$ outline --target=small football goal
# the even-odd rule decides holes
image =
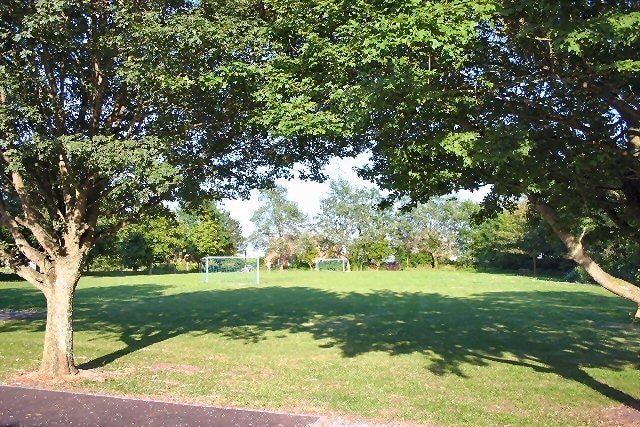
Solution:
[[[346,259],[342,258],[322,258],[316,260],[315,267],[315,271],[339,271],[346,272]]]
[[[223,283],[251,283],[260,284],[260,261],[259,257],[230,256],[208,256],[201,259],[205,283],[209,283],[210,280]]]

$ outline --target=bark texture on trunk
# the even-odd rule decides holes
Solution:
[[[559,223],[556,212],[551,207],[534,195],[529,195],[528,198],[537,211],[540,213],[567,248],[568,252],[567,256],[581,266],[600,285],[611,292],[617,295],[632,301],[638,305],[638,309],[635,314],[635,320],[640,320],[640,288],[629,282],[611,275],[602,269],[584,250],[582,239],[577,237],[562,227]]]
[[[74,263],[67,263],[59,261],[49,276],[50,284],[45,293],[47,304],[47,321],[45,335],[43,355],[40,370],[42,374],[53,377],[78,374],[78,370],[75,365],[73,343],[73,306],[75,290],[80,276],[80,267]]]
[[[69,293],[57,290],[47,296],[47,320],[44,344],[44,350],[40,369],[42,373],[54,377],[74,374],[78,372],[73,357],[73,326],[72,322],[73,302],[73,293]]]

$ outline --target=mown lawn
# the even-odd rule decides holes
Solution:
[[[213,279],[206,285],[198,273],[157,276],[85,277],[78,287],[75,312],[75,354],[79,367],[105,373],[106,382],[85,381],[59,386],[112,394],[141,395],[211,404],[344,416],[390,423],[397,421],[434,425],[607,425],[606,409],[640,400],[640,325],[631,325],[629,314],[633,305],[595,286],[571,284],[515,276],[445,271],[411,271],[407,272],[263,272],[261,286],[224,284]],[[17,372],[38,368],[44,328],[43,319],[0,321],[0,381],[11,382]],[[24,282],[1,282],[0,287],[0,310],[44,310],[44,298]]]

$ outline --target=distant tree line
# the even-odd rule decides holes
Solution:
[[[313,219],[306,216],[295,202],[288,199],[285,188],[278,186],[262,192],[259,198],[261,204],[252,217],[256,227],[249,239],[250,243],[261,250],[281,268],[314,268],[316,259],[344,257],[350,270],[377,269],[439,268],[445,266],[472,268],[484,271],[506,271],[524,274],[551,274],[568,280],[589,281],[589,276],[566,257],[566,248],[555,237],[549,227],[524,200],[509,207],[491,217],[484,217],[479,203],[452,197],[442,197],[410,206],[386,203],[383,195],[378,188],[356,188],[344,179],[330,181],[329,193],[320,202],[320,211]],[[617,274],[630,280],[635,280],[640,262],[640,254],[630,242],[622,247],[611,239],[592,249],[598,254],[598,261]]]
[[[566,248],[555,238],[548,226],[524,200],[491,217],[483,217],[480,203],[451,197],[442,197],[410,206],[400,203],[388,204],[380,190],[374,187],[355,187],[343,179],[330,180],[328,193],[320,202],[320,212],[310,219],[295,202],[288,199],[286,189],[280,185],[263,191],[259,195],[259,205],[252,217],[256,230],[246,239],[242,236],[241,225],[216,203],[210,202],[198,207],[168,208],[144,215],[140,222],[122,228],[117,234],[100,242],[91,252],[87,270],[92,271],[128,270],[155,273],[198,270],[201,257],[212,255],[235,255],[245,250],[249,243],[277,268],[313,269],[317,260],[323,258],[344,258],[349,270],[382,269],[438,268],[444,267],[471,268],[483,271],[505,271],[523,274],[551,274],[568,280],[589,281],[589,276],[566,257]],[[599,262],[618,275],[629,280],[637,280],[640,251],[630,241],[625,244],[603,237],[598,245],[592,248]]]
[[[328,194],[320,201],[320,211],[315,217],[309,218],[302,212],[297,204],[287,199],[286,188],[278,186],[262,192],[259,199],[261,204],[252,217],[256,229],[248,239],[251,244],[265,253],[265,257],[272,260],[281,268],[314,268],[316,260],[324,258],[344,258],[349,270],[378,269],[392,269],[424,267],[438,268],[444,265],[468,266],[475,263],[474,256],[488,254],[482,243],[473,241],[475,231],[473,219],[480,207],[477,203],[453,198],[438,198],[411,207],[386,204],[384,196],[378,188],[366,187],[356,188],[343,178],[330,181]]]
[[[87,268],[98,271],[121,270],[146,271],[150,273],[185,271],[196,271],[199,267],[199,261],[205,255],[234,255],[245,247],[239,223],[230,217],[228,212],[220,208],[217,204],[210,202],[198,207],[171,209],[165,209],[152,214],[147,214],[137,223],[122,228],[118,233],[96,246],[91,253]]]

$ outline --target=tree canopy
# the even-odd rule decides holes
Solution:
[[[275,127],[272,131],[261,118],[268,98],[259,93],[262,66],[269,56],[260,23],[265,19],[265,8],[252,1],[86,1],[55,0],[39,1],[11,0],[0,5],[0,222],[9,237],[0,248],[2,261],[44,293],[49,305],[42,370],[55,376],[75,372],[71,323],[74,291],[93,245],[170,199],[200,200],[247,193],[248,189],[268,185],[276,176],[292,174],[289,169],[297,160],[306,165],[308,174],[339,148],[311,137],[295,139],[284,145]]]
[[[358,188],[353,186],[345,179],[340,178],[329,181],[329,191],[326,197],[320,201],[320,211],[315,220],[315,228],[325,239],[326,252],[331,253],[335,256],[344,255],[351,259],[353,246],[356,240],[360,240],[358,252],[362,255],[360,260],[368,264],[368,256],[363,248],[373,242],[385,237],[388,231],[389,218],[386,211],[376,207],[382,202],[382,196],[378,188]]]
[[[572,277],[574,273],[565,259],[561,244],[551,233],[549,229],[539,216],[534,213],[526,203],[521,202],[514,211],[506,210],[474,227],[469,231],[470,253],[476,266],[482,269],[491,269],[530,270],[535,276],[539,267],[548,271],[558,271],[563,273],[565,277]]]
[[[300,176],[321,178],[321,166],[328,157],[371,150],[373,163],[365,172],[395,197],[407,195],[417,202],[465,188],[493,185],[484,205],[497,211],[526,195],[568,248],[570,256],[604,287],[640,304],[640,289],[605,273],[584,250],[583,242],[611,234],[637,241],[640,236],[640,108],[639,89],[640,7],[636,1],[565,2],[510,0],[481,0],[456,2],[308,0],[228,1],[40,1],[10,0],[0,5],[0,223],[7,238],[0,248],[3,261],[44,293],[49,307],[42,370],[56,375],[75,372],[71,319],[75,287],[93,245],[171,198],[198,200],[232,194],[246,194],[250,188],[268,186],[276,176],[291,176],[291,166],[299,162]]]
[[[190,255],[199,259],[205,256],[226,255],[234,255],[245,248],[245,243],[241,233],[240,224],[235,220],[230,217],[229,213],[221,209],[214,203],[210,202],[201,206],[194,212],[190,214],[191,218],[187,233],[190,246]]]
[[[567,247],[569,255],[605,288],[640,304],[640,289],[606,274],[585,251],[583,242],[613,233],[638,241],[640,197],[640,111],[638,62],[640,10],[637,1],[576,2],[524,1],[406,2],[325,1],[301,2],[271,2],[279,13],[272,30],[275,37],[291,39],[291,51],[271,63],[280,71],[274,83],[285,78],[293,82],[285,88],[285,100],[307,97],[314,110],[354,133],[353,144],[372,148],[372,164],[363,172],[397,197],[408,195],[415,201],[490,184],[492,189],[484,204],[488,211],[499,212],[525,194]]]

